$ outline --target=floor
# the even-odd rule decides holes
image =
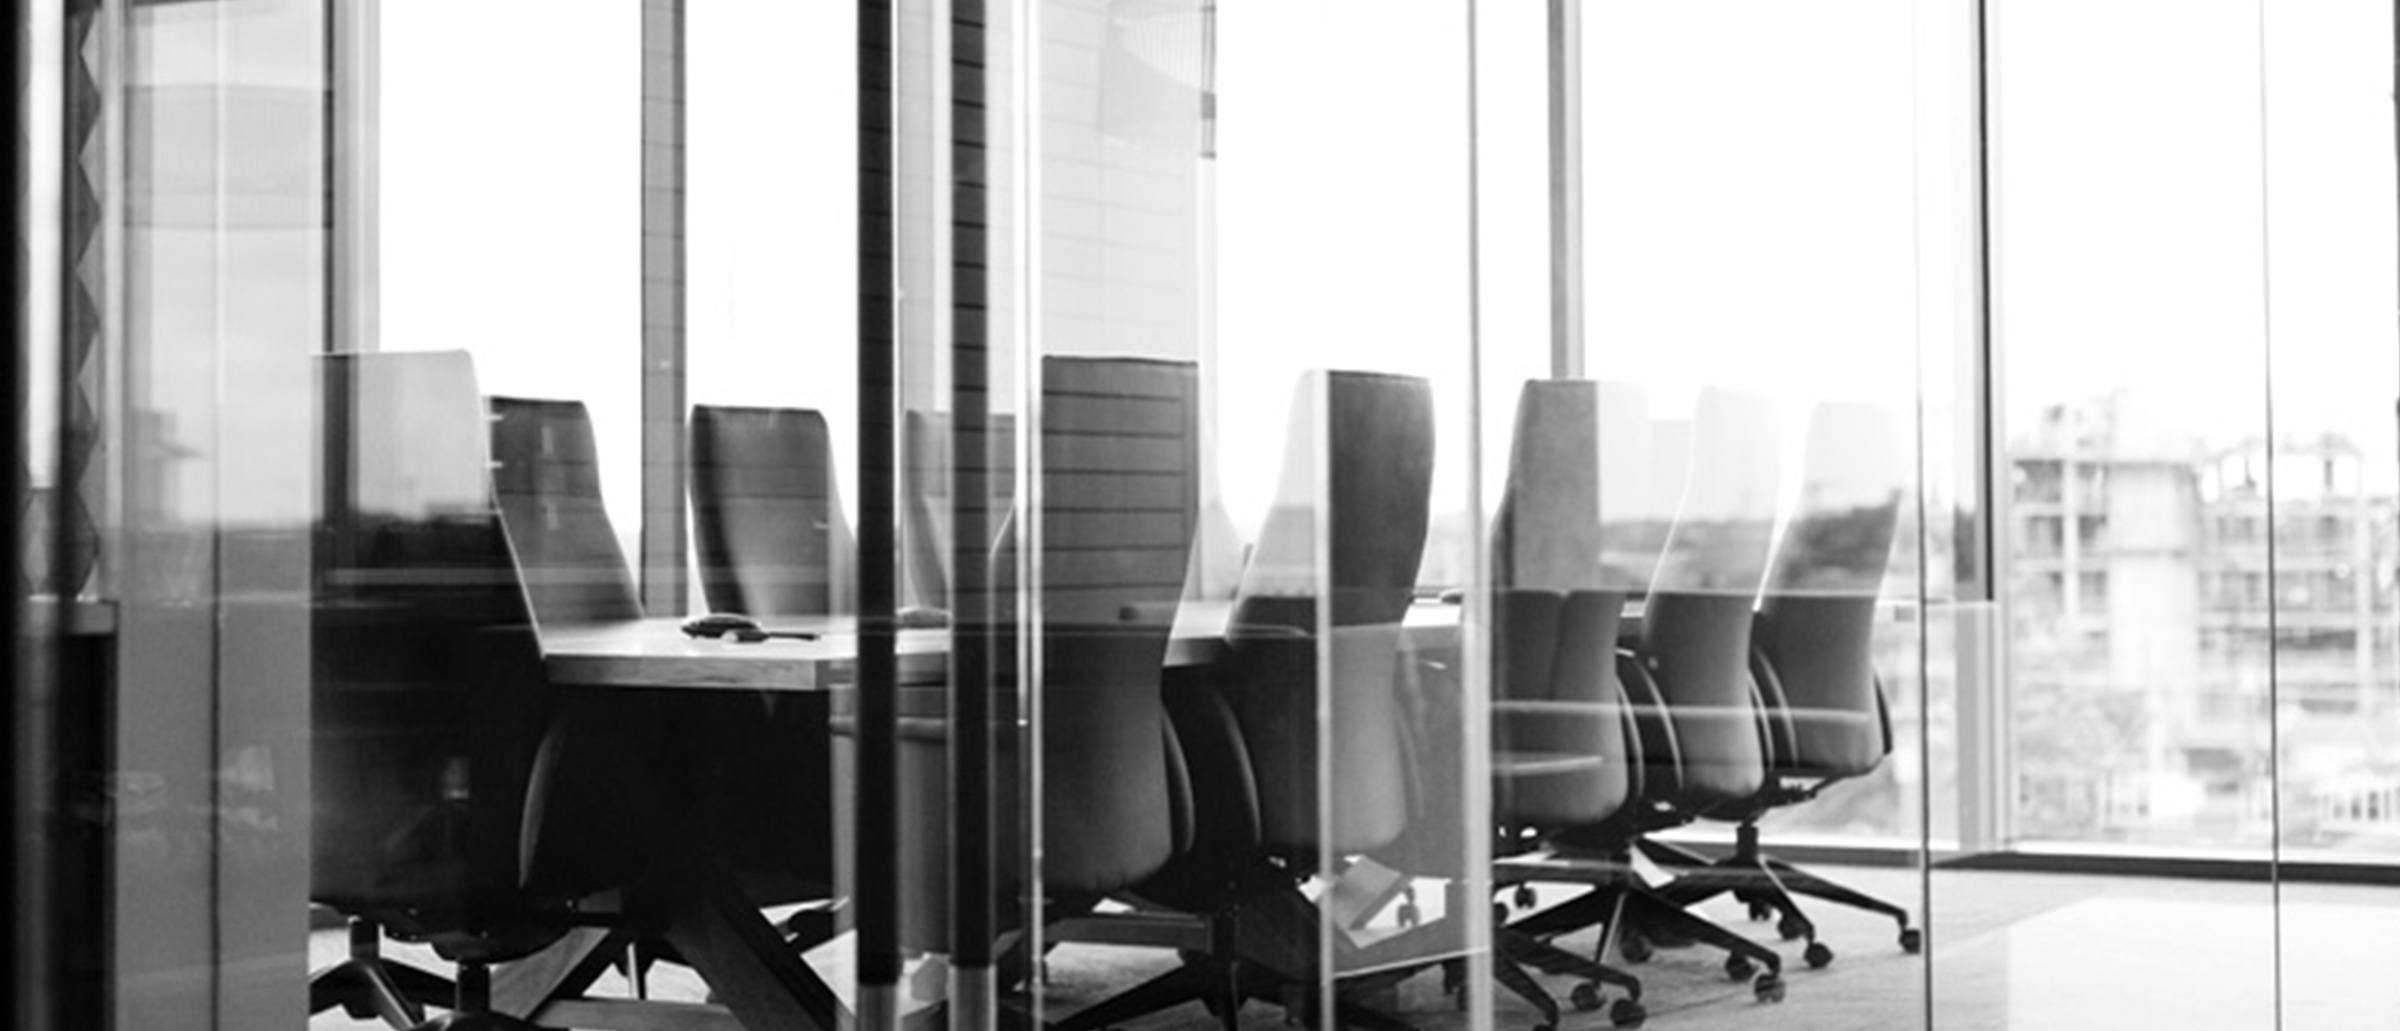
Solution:
[[[1703,913],[1774,947],[1786,957],[1788,996],[1779,1005],[1757,1002],[1746,984],[1728,980],[1713,949],[1664,949],[1641,965],[1618,964],[1643,979],[1650,1029],[1879,1031],[1924,1028],[1929,1014],[1941,1031],[2122,1031],[2128,1027],[2205,1031],[2258,1031],[2279,1026],[2285,1031],[2363,1031],[2400,1025],[2400,889],[2296,885],[2282,886],[2279,909],[2268,885],[2085,875],[1943,871],[1931,877],[1930,959],[1901,951],[1890,920],[1822,904],[1809,910],[1837,957],[1825,970],[1806,969],[1797,943],[1778,942],[1771,924],[1751,923],[1725,899],[1702,906]],[[1065,945],[1054,952],[1039,1006],[1047,1017],[1063,1015],[1176,963],[1164,950]],[[1424,1031],[1464,1031],[1471,1023],[1428,974],[1408,981],[1379,1004]],[[1928,881],[1915,871],[1881,868],[1818,868],[1844,882],[1917,909]],[[1215,1022],[1194,1005],[1129,1024],[1128,1031],[1206,1031]],[[1493,1028],[1511,1031],[1534,1029],[1539,1013],[1505,992],[1495,992]],[[707,989],[686,971],[662,967],[650,984],[657,998],[702,999]],[[342,931],[320,931],[312,941],[312,965],[331,963],[343,953]],[[1256,1002],[1243,1010],[1244,1029],[1281,1028],[1282,1009]],[[847,965],[838,942],[809,957],[829,979],[839,983]],[[1564,1031],[1607,1028],[1606,1014],[1567,1012]],[[377,1027],[347,1021],[337,1012],[310,1021],[312,1031]],[[1588,932],[1559,940],[1588,954],[1594,937]],[[1563,999],[1572,982],[1546,977],[1543,984]],[[926,970],[918,985],[939,985],[939,970]]]

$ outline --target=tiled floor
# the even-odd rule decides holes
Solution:
[[[2291,1031],[2371,1031],[2400,1025],[2400,889],[2285,885],[2279,912],[2266,885],[2049,874],[1943,872],[1933,875],[1932,959],[1902,953],[1888,920],[1823,904],[1809,910],[1838,959],[1823,971],[1805,968],[1797,943],[1776,942],[1771,924],[1752,924],[1723,899],[1703,907],[1706,914],[1774,946],[1787,958],[1788,994],[1783,1004],[1761,1004],[1720,970],[1721,955],[1699,948],[1665,950],[1643,965],[1625,967],[1643,979],[1651,1027],[1668,1031],[1900,1031],[1924,1027],[1929,1012],[1943,1031],[2059,1031],[2149,1029],[2248,1031]],[[1050,1017],[1067,1013],[1174,964],[1172,953],[1069,944],[1053,954],[1042,1006]],[[1382,1005],[1425,1031],[1459,1031],[1471,1025],[1429,974],[1410,981]],[[1917,909],[1926,881],[1913,870],[1841,869],[1836,878]],[[1215,1023],[1194,1005],[1128,1025],[1136,1031],[1202,1031]],[[700,1000],[706,988],[686,971],[666,968],[651,979],[654,996]],[[1496,992],[1493,1028],[1526,1031],[1538,1020],[1532,1007]],[[312,940],[312,962],[332,963],[344,950],[340,931],[328,931]],[[1257,1002],[1244,1009],[1245,1028],[1281,1028],[1281,1009]],[[1568,1012],[1565,1031],[1609,1027],[1603,1014]],[[837,948],[812,957],[830,980],[843,976]],[[318,1016],[311,1029],[359,1028],[336,1014]],[[1588,932],[1560,940],[1569,948],[1591,949]],[[1563,999],[1572,982],[1546,977],[1543,982]]]

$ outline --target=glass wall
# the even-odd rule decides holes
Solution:
[[[2400,244],[2388,11],[2118,0],[2079,4],[956,0],[478,5],[360,0],[34,4],[23,24],[26,292],[14,399],[12,785],[19,800],[12,984],[24,1026],[414,1028],[445,1015],[553,1027],[1254,1027],[2071,1028],[2146,1019],[2222,1029],[2384,1027],[2400,791],[2398,708]]]

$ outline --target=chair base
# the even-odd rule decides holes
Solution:
[[[1678,877],[1657,889],[1659,896],[1684,907],[1727,892],[1746,905],[1753,919],[1776,916],[1779,934],[1787,940],[1804,939],[1808,944],[1807,957],[1811,966],[1820,967],[1832,962],[1832,952],[1818,941],[1816,926],[1799,905],[1798,897],[1803,895],[1890,917],[1898,924],[1898,941],[1903,950],[1912,954],[1922,949],[1922,933],[1912,926],[1907,909],[1832,881],[1762,852],[1755,823],[1745,822],[1738,827],[1734,853],[1715,861],[1678,846],[1646,839],[1639,843],[1645,855],[1661,866],[1677,872]]]
[[[455,996],[456,986],[449,980],[416,967],[385,958],[380,953],[382,926],[373,920],[353,917],[348,922],[350,955],[341,962],[311,975],[308,982],[310,1014],[322,1013],[339,1005],[351,1019],[379,1019],[397,1031],[405,1031],[426,1021],[425,1007],[445,1005]]]

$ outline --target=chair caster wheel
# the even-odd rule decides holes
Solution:
[[[1757,970],[1757,964],[1747,956],[1737,953],[1728,957],[1723,968],[1728,979],[1737,981],[1748,980]]]
[[[1762,922],[1772,918],[1775,914],[1775,908],[1769,903],[1754,899],[1747,902],[1747,913],[1748,919],[1754,922]]]
[[[1620,1028],[1639,1028],[1647,1019],[1646,1009],[1639,1001],[1629,998],[1623,998],[1616,1001],[1610,1008],[1610,1019],[1613,1026]]]
[[[1759,977],[1753,984],[1754,994],[1758,1001],[1764,1003],[1782,1003],[1785,998],[1785,984],[1778,974],[1770,973]]]
[[[1619,944],[1619,950],[1625,961],[1631,964],[1641,964],[1646,962],[1654,955],[1654,950],[1648,941],[1640,935],[1628,933],[1624,935]]]
[[[1806,920],[1787,915],[1777,922],[1777,931],[1782,939],[1788,941],[1808,936],[1814,929]]]
[[[1413,903],[1404,903],[1397,909],[1396,916],[1399,925],[1403,927],[1417,927],[1421,921],[1421,913],[1418,907]]]
[[[1601,1008],[1602,998],[1597,985],[1591,982],[1583,982],[1574,986],[1570,993],[1570,1002],[1578,1012],[1592,1012]]]
[[[1899,934],[1899,943],[1904,952],[1911,954],[1916,954],[1922,951],[1923,941],[1921,930],[1916,928],[1904,928]]]
[[[1530,884],[1519,884],[1513,892],[1512,899],[1516,907],[1523,909],[1528,909],[1534,907],[1536,900],[1536,894]]]
[[[1834,959],[1834,951],[1821,942],[1811,942],[1803,952],[1803,957],[1808,966],[1812,969],[1821,969],[1831,964]]]

